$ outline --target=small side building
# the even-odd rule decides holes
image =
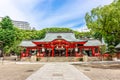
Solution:
[[[116,49],[117,57],[119,60],[120,58],[120,43],[114,48]]]

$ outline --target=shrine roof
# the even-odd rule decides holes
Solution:
[[[97,40],[91,39],[93,40],[89,40],[83,45],[86,46],[96,46],[105,45],[103,44],[98,40]]]
[[[32,42],[32,41],[22,41],[19,45],[19,46],[26,47],[34,47],[37,46],[33,43]]]
[[[116,48],[120,48],[120,42],[119,44],[114,47]]]
[[[44,39],[38,40],[33,40],[34,43],[34,41],[43,42],[47,42],[52,41],[56,39],[63,39],[67,41],[74,42],[82,42],[87,40],[82,40],[76,39],[74,33],[47,33]]]

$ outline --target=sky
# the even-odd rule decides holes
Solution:
[[[8,16],[13,20],[21,21],[25,21],[29,22],[31,27],[34,27],[39,30],[40,29],[51,27],[65,27],[80,31],[81,29],[85,29],[87,28],[84,17],[86,13],[86,12],[90,12],[93,8],[100,6],[102,6],[110,4],[114,0],[0,0],[0,17]]]

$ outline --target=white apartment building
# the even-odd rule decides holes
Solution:
[[[18,27],[19,29],[30,30],[31,30],[30,24],[28,22],[24,21],[18,21],[12,20],[13,23],[15,27]],[[0,21],[1,21],[3,17],[0,17]]]

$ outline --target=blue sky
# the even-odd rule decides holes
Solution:
[[[21,21],[25,21],[29,22],[31,26],[36,28],[37,29],[42,29],[48,27],[66,27],[71,28],[76,30],[80,30],[81,28],[85,28],[87,27],[85,23],[84,17],[86,12],[88,12],[93,8],[98,7],[96,6],[101,6],[110,4],[113,0],[0,0],[0,16],[3,17],[7,15],[11,17],[11,19]]]

